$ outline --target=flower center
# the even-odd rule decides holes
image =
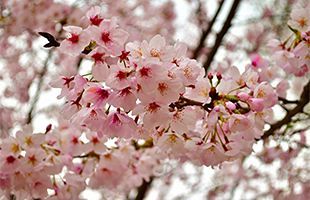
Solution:
[[[11,155],[6,158],[7,163],[12,164],[14,161],[15,163],[15,159],[16,160],[14,156]]]
[[[150,75],[150,73],[151,69],[146,67],[144,67],[139,71],[142,78],[143,77],[149,77]]]
[[[104,32],[101,34],[101,38],[104,43],[108,43],[112,41],[110,35],[110,33],[108,32]]]
[[[155,112],[160,108],[160,106],[154,102],[149,104],[147,109],[150,113]]]
[[[94,60],[96,64],[98,62],[103,62],[103,58],[102,58],[104,55],[104,53],[101,53],[97,52],[91,56]]]
[[[297,21],[302,28],[306,26],[307,24],[307,19],[303,18],[302,18]]]
[[[99,26],[100,24],[103,20],[103,18],[101,18],[97,15],[95,16],[90,18],[91,24],[94,25]]]
[[[71,43],[76,44],[74,43],[78,43],[79,39],[79,35],[71,33],[71,35],[68,39]]]
[[[120,95],[122,96],[126,96],[130,94],[131,93],[130,89],[132,88],[128,87],[126,88],[121,90]]]
[[[154,49],[151,49],[150,53],[152,57],[160,57],[160,51],[157,51],[159,50],[152,48]]]
[[[168,88],[168,85],[165,83],[159,83],[158,86],[158,88],[157,88],[161,95],[165,95]]]
[[[122,71],[118,71],[118,72],[116,76],[119,80],[121,80],[126,79],[127,75],[127,73]]]

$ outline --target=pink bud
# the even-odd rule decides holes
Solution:
[[[216,75],[218,80],[221,80],[222,78],[222,76],[220,72],[216,72],[218,73]]]
[[[251,61],[252,59],[252,64],[253,68],[259,67],[258,66],[258,65],[260,61],[260,56],[256,54],[254,56],[253,54]]]
[[[249,103],[252,110],[255,111],[259,112],[263,110],[264,108],[264,100],[260,98],[251,98],[248,100],[248,104]]]
[[[233,103],[229,101],[225,103],[226,107],[231,111],[235,110],[236,109],[236,105]]]
[[[219,106],[215,106],[213,109],[214,111],[219,112],[220,111],[220,107]]]
[[[241,92],[237,94],[237,97],[242,101],[247,101],[250,97],[247,93],[243,92]]]
[[[211,72],[209,72],[207,78],[208,76],[208,79],[212,80],[213,78],[213,76]]]

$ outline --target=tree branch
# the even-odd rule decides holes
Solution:
[[[214,46],[213,47],[207,57],[207,59],[203,65],[203,66],[205,70],[205,75],[207,75],[207,72],[220,46],[225,35],[231,26],[232,22],[232,20],[234,17],[236,13],[238,7],[241,1],[242,0],[234,0],[234,1],[231,8],[229,13],[220,32],[217,35]]]
[[[278,98],[280,102],[281,101],[285,104],[298,104],[299,101],[297,100],[288,100],[284,98],[280,97]]]
[[[261,139],[265,140],[266,139],[270,136],[274,134],[274,132],[282,127],[282,126],[287,124],[291,122],[292,118],[297,114],[303,111],[303,108],[309,103],[310,87],[310,80],[304,87],[299,101],[297,105],[294,109],[288,111],[286,115],[283,119],[279,121],[274,124],[272,124],[269,130],[267,130],[261,138]]]
[[[139,187],[138,188],[138,192],[136,197],[135,200],[143,200],[145,197],[148,191],[149,190],[153,180],[152,176],[151,178],[148,182],[144,180],[143,181],[142,185]]]
[[[33,101],[27,115],[27,119],[26,123],[29,124],[30,124],[33,118],[33,112],[35,109],[41,92],[44,79],[45,74],[47,73],[48,67],[48,63],[52,55],[52,50],[49,50],[48,53],[48,55],[44,63],[44,65],[42,70],[39,74],[39,81],[37,85],[36,91],[34,96]]]
[[[204,46],[204,43],[206,39],[210,33],[221,9],[224,3],[224,0],[221,0],[219,3],[218,7],[215,14],[209,24],[206,30],[203,30],[199,41],[198,45],[194,51],[192,58],[195,59],[198,57],[199,53]]]

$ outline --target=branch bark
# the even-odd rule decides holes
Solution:
[[[218,7],[215,14],[212,19],[209,23],[209,24],[206,30],[203,30],[201,37],[199,41],[198,45],[194,51],[192,58],[196,60],[199,54],[199,53],[204,46],[205,41],[208,36],[210,33],[217,18],[223,6],[224,2],[224,0],[221,0],[219,3]]]
[[[207,57],[207,59],[204,63],[203,66],[205,70],[205,75],[207,75],[207,72],[220,46],[225,35],[231,26],[232,25],[232,21],[236,13],[238,7],[241,1],[242,0],[234,0],[234,1],[224,24],[221,30],[217,35],[214,45]]]
[[[288,111],[285,117],[281,120],[271,125],[270,129],[265,132],[261,139],[265,140],[266,139],[270,136],[274,134],[276,130],[280,129],[282,126],[287,124],[291,122],[292,118],[297,114],[303,112],[304,107],[309,103],[310,87],[310,80],[304,87],[299,101],[296,107],[291,110]]]
[[[138,192],[136,197],[135,200],[143,200],[145,197],[148,191],[149,190],[153,180],[152,176],[151,178],[148,182],[144,180],[143,181],[142,185],[139,187],[138,188]]]
[[[52,55],[52,50],[49,50],[48,55],[44,63],[44,64],[43,68],[39,74],[39,78],[38,76],[39,81],[37,85],[35,94],[33,100],[33,101],[27,114],[27,119],[26,123],[29,124],[32,122],[33,117],[33,113],[36,107],[37,103],[39,99],[43,84],[44,80],[44,77],[48,70],[48,63]]]

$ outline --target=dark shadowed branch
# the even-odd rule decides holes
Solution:
[[[289,124],[292,120],[293,117],[297,114],[303,112],[304,107],[309,103],[310,87],[310,80],[304,87],[299,101],[296,107],[288,111],[285,117],[281,120],[271,125],[270,129],[265,132],[261,139],[266,139],[270,136],[274,134],[276,130],[280,129],[283,125],[285,125]]]
[[[147,193],[151,186],[153,180],[152,176],[151,178],[148,182],[144,180],[143,181],[142,185],[140,187],[139,186],[137,190],[138,190],[137,194],[135,198],[135,200],[143,200],[145,197]]]
[[[193,54],[192,58],[195,59],[198,57],[199,53],[204,46],[205,41],[208,36],[210,33],[217,18],[223,6],[224,2],[224,0],[221,0],[219,3],[218,7],[215,14],[212,19],[209,23],[207,28],[204,30],[202,30],[202,32],[198,45],[194,51]]]
[[[204,63],[203,66],[205,70],[206,74],[219,48],[225,35],[231,26],[232,22],[233,19],[236,13],[238,7],[241,1],[242,0],[234,0],[234,1],[228,15],[220,32],[217,34],[216,39],[214,45],[211,50],[207,57],[207,59]]]

